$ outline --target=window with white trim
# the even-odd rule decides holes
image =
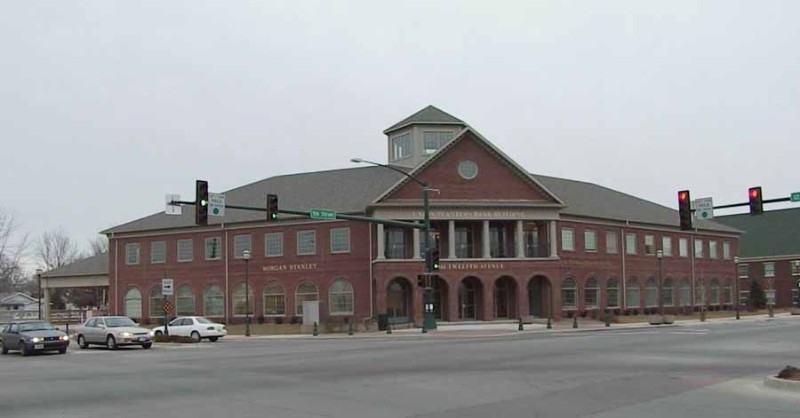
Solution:
[[[645,235],[645,254],[648,255],[655,255],[656,248],[655,247],[655,237],[652,235]]]
[[[158,264],[166,262],[166,241],[152,241],[150,251],[150,260],[151,264]]]
[[[626,233],[626,254],[633,255],[637,254],[636,243],[636,234],[634,233]]]
[[[251,238],[251,234],[245,234],[241,235],[234,235],[234,258],[238,259],[242,259],[245,250],[252,251]]]
[[[739,263],[737,267],[738,275],[739,278],[748,278],[749,276],[749,264],[745,263]]]
[[[727,259],[726,260],[731,258],[731,251],[730,242],[726,241],[723,241],[722,251],[723,253],[723,259]]]
[[[391,138],[392,150],[392,160],[396,160],[412,155],[411,133],[405,133],[404,134],[398,135]]]
[[[125,245],[126,261],[126,265],[134,265],[139,264],[139,243],[129,243]]]
[[[688,243],[688,239],[686,238],[679,238],[679,256],[682,257],[687,257],[689,256]]]
[[[619,295],[620,297],[619,288],[619,280],[616,278],[612,278],[607,281],[606,296],[606,303],[608,308],[614,308],[619,307]]]
[[[338,278],[331,285],[329,289],[329,308],[330,315],[352,315],[354,310],[354,304],[353,287],[346,279]]]
[[[717,259],[718,257],[718,248],[717,246],[718,244],[716,240],[713,240],[709,241],[709,258],[713,259]]]
[[[791,274],[792,276],[796,276],[800,275],[800,260],[792,260],[791,262],[790,260]]]
[[[297,239],[297,255],[312,255],[316,253],[316,231],[312,230],[306,230],[304,231],[297,231],[296,235]]]
[[[193,239],[181,239],[177,241],[177,262],[189,262],[193,260]]]
[[[264,316],[281,316],[285,315],[285,293],[282,285],[277,282],[272,282],[266,286],[263,292],[263,296]]]
[[[563,280],[562,287],[562,309],[575,309],[577,306],[577,288],[575,280],[571,278],[568,278]]]
[[[673,255],[672,250],[672,237],[668,236],[662,236],[662,245],[663,255],[666,256],[671,256]]]
[[[585,284],[584,289],[584,307],[588,309],[593,308],[597,308],[599,302],[600,296],[600,290],[598,284],[598,280],[595,278],[589,278]]]
[[[627,281],[626,288],[626,304],[627,308],[631,309],[636,308],[640,308],[641,304],[640,293],[640,289],[638,279],[633,278]]]
[[[562,227],[561,232],[561,241],[562,251],[574,251],[575,248],[574,243],[574,228]]]
[[[763,262],[764,277],[775,277],[775,263],[773,262]]]
[[[345,227],[343,228],[332,228],[330,231],[330,249],[331,253],[346,253],[350,252],[350,227]]]
[[[221,238],[217,237],[209,237],[205,239],[205,260],[217,260],[221,259]]]
[[[597,234],[595,230],[588,229],[584,231],[584,245],[585,251],[590,252],[597,252]]]
[[[618,238],[617,232],[611,231],[606,231],[606,252],[610,254],[614,254],[618,253],[618,248],[617,244],[618,242],[617,236]]]
[[[452,139],[454,135],[454,133],[450,131],[423,131],[424,154],[431,154],[445,145],[448,141]]]
[[[274,232],[265,234],[265,257],[278,257],[283,255],[283,232]]]
[[[645,307],[653,307],[658,306],[658,288],[655,277],[651,277],[646,280],[645,285]]]
[[[694,242],[694,252],[695,258],[703,258],[704,256],[704,251],[703,240],[701,239],[695,239]]]

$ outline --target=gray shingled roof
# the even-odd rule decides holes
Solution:
[[[461,120],[431,105],[428,106],[395,124],[383,131],[384,135],[412,124],[425,124],[448,125],[462,125],[466,126],[467,124]]]
[[[104,275],[108,274],[109,268],[109,257],[108,253],[103,253],[79,260],[65,266],[42,273],[42,277],[53,278],[72,276]]]
[[[790,255],[800,255],[800,208],[790,208],[786,209],[766,211],[761,215],[750,215],[749,213],[715,217],[717,221],[746,232],[740,238],[738,252],[740,257],[760,257]]]

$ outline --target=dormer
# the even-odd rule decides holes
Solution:
[[[432,154],[452,139],[460,131],[466,127],[466,123],[455,117],[432,106],[428,106],[386,129],[383,133],[388,136],[388,153],[387,158],[388,164],[402,167],[413,168],[421,164]]]

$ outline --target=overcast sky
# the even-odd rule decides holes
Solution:
[[[275,175],[350,167],[351,156],[386,161],[385,128],[430,104],[464,120],[531,172],[596,183],[675,208],[677,190],[689,188],[694,198],[713,196],[716,204],[744,202],[749,186],[762,185],[766,198],[783,197],[800,190],[800,46],[800,1],[497,1],[4,1],[0,18],[0,73],[1,207],[9,210],[33,237],[60,226],[83,245],[100,230],[163,210],[164,193],[174,192],[192,200],[194,179],[208,179],[212,191],[221,191]]]

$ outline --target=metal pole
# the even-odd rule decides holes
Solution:
[[[249,302],[249,257],[245,257],[245,268],[246,300],[245,309],[246,313],[245,336],[248,337],[250,336],[250,325]]]
[[[736,317],[735,315],[736,320],[740,320],[740,300],[739,283],[739,279],[738,266],[739,260],[738,256],[734,258],[734,268],[735,272],[734,277],[735,283],[734,281],[735,287],[735,309]]]
[[[422,183],[423,193],[424,229],[425,236],[424,241],[425,267],[425,274],[426,278],[425,287],[423,293],[423,323],[422,332],[425,333],[429,329],[436,329],[436,325],[434,313],[432,306],[433,302],[432,275],[431,242],[429,191],[426,183]]]
[[[38,319],[41,320],[42,318],[42,296],[41,275],[41,270],[37,270],[38,286]]]
[[[663,291],[662,268],[662,256],[663,255],[659,254],[658,261],[658,270],[659,292],[659,312],[662,317],[662,322],[664,318],[663,296]]]

